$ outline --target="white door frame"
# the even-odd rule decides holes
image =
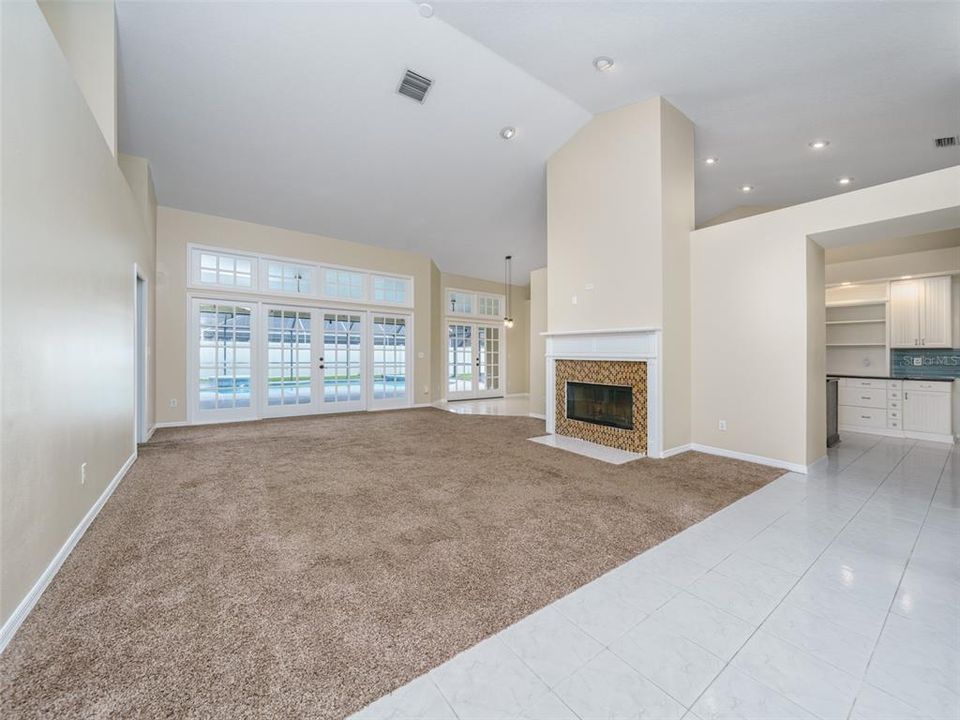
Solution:
[[[148,280],[145,274],[141,272],[138,263],[133,263],[134,287],[134,330],[133,335],[134,343],[134,418],[133,431],[135,452],[138,444],[148,441],[150,431],[148,424],[149,395],[147,391],[149,386],[149,351],[148,347],[149,327],[148,323],[149,291]]]
[[[380,410],[410,407],[413,403],[414,390],[413,363],[413,314],[404,312],[369,310],[368,315],[366,344],[367,354],[367,370],[365,376],[369,382],[365,385],[367,403],[366,408],[370,410]],[[405,385],[406,393],[404,397],[378,400],[374,398],[374,373],[375,369],[374,356],[374,321],[376,317],[404,318],[406,330],[405,337]]]
[[[323,307],[315,309],[320,322],[320,341],[318,345],[318,363],[317,370],[320,380],[318,387],[318,398],[316,414],[323,414],[345,412],[353,412],[366,410],[368,406],[367,398],[369,393],[368,387],[369,383],[368,358],[369,313],[365,310],[356,310]],[[324,370],[331,360],[325,356],[326,352],[323,326],[325,314],[346,314],[359,316],[360,328],[360,398],[355,401],[333,402],[327,403],[325,399],[324,376]]]
[[[445,392],[445,398],[449,401],[484,398],[506,397],[506,382],[507,334],[506,329],[502,324],[491,321],[484,321],[473,318],[468,319],[450,315],[446,320],[444,337],[445,345],[445,366],[446,376],[444,388]],[[472,372],[471,389],[466,391],[454,392],[449,391],[450,362],[449,329],[451,325],[471,326],[471,366]],[[495,390],[479,391],[479,327],[497,328],[499,332],[499,387]]]
[[[319,350],[316,343],[319,312],[316,308],[310,308],[263,302],[260,309],[260,337],[264,339],[254,351],[260,358],[261,373],[256,379],[260,390],[255,390],[259,405],[258,417],[282,417],[317,413],[320,398],[318,377],[320,372],[318,365]],[[270,371],[269,354],[269,314],[271,310],[291,311],[301,313],[310,313],[311,353],[309,364],[311,371],[310,396],[311,402],[302,404],[270,406],[269,401],[269,375]]]

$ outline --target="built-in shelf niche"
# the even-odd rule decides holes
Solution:
[[[887,304],[886,284],[878,287],[860,286],[854,293],[844,287],[842,292],[828,292],[826,311],[826,365],[828,374],[888,375],[889,371]]]

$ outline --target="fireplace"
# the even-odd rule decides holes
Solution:
[[[631,386],[569,381],[566,384],[566,418],[627,430],[634,430],[633,415],[633,390]]]

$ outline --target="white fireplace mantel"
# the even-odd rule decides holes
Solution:
[[[547,433],[554,434],[556,429],[555,360],[577,360],[642,361],[647,363],[647,456],[658,458],[662,457],[662,396],[660,364],[661,348],[661,330],[657,328],[626,328],[620,329],[545,332],[541,334],[546,338],[546,426]]]

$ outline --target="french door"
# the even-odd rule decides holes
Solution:
[[[457,322],[448,322],[447,371],[448,379],[447,400],[503,396],[503,328],[499,325]]]
[[[405,407],[411,403],[411,320],[408,315],[362,310],[339,310],[276,304],[219,300],[193,299],[192,303],[191,390],[193,397],[191,419],[196,422],[217,422],[267,417]]]

